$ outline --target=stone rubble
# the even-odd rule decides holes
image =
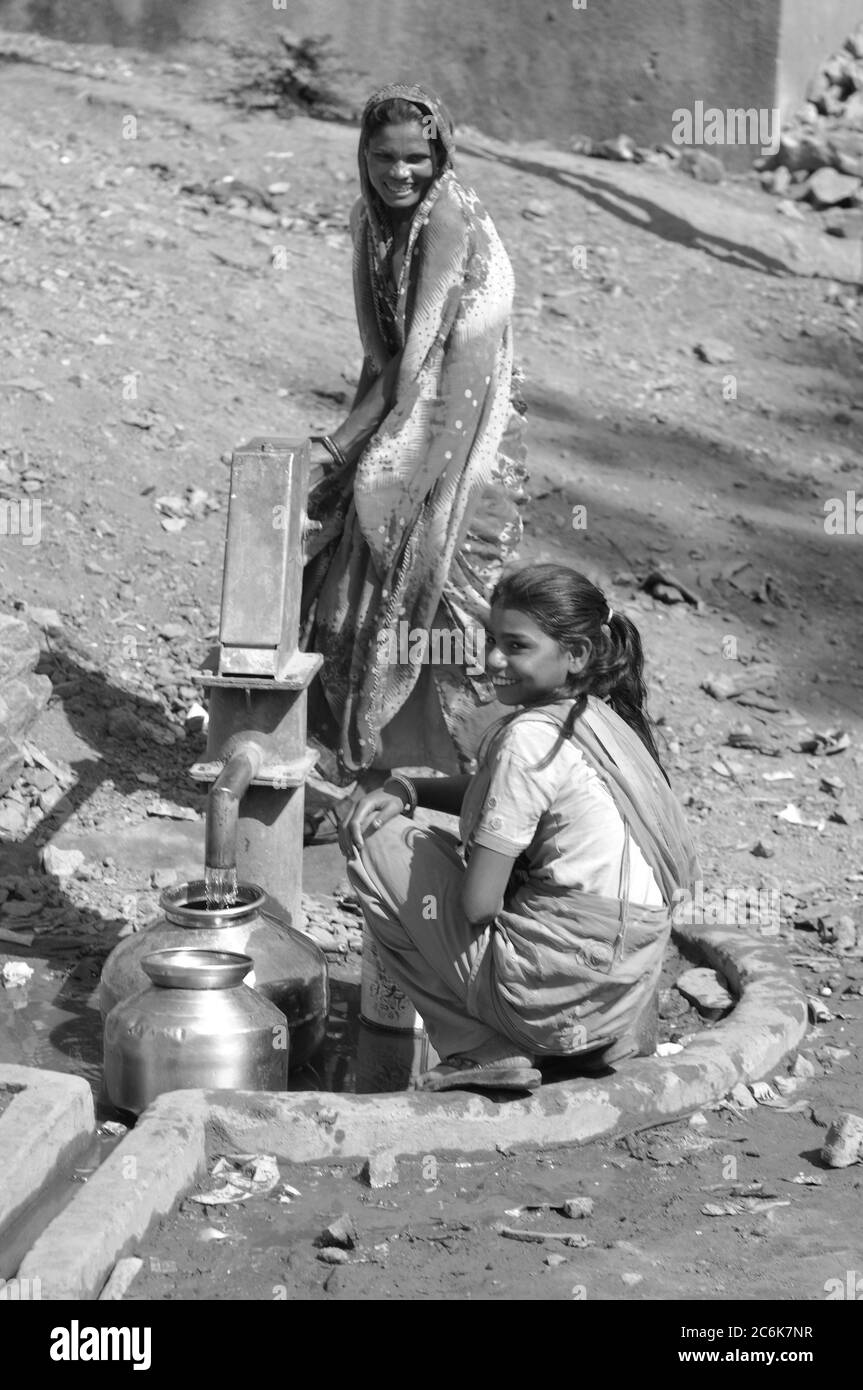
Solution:
[[[766,190],[786,202],[806,203],[825,216],[824,229],[834,235],[857,236],[863,228],[863,25],[862,21],[839,49],[824,62],[808,86],[806,103],[783,128],[777,152],[754,161]]]

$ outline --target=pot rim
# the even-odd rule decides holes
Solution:
[[[141,967],[154,985],[167,988],[201,990],[234,988],[241,984],[253,967],[252,958],[242,953],[192,948],[170,948],[151,953],[141,960]]]
[[[183,882],[164,889],[160,896],[159,905],[171,923],[187,927],[212,928],[231,925],[261,910],[266,900],[266,894],[260,886],[246,882],[239,883],[237,889],[238,903],[229,907],[214,909],[192,907],[187,904],[206,898],[206,885],[204,879]]]

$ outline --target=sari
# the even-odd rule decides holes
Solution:
[[[511,318],[514,284],[511,264],[490,218],[473,192],[460,184],[452,168],[453,128],[441,101],[419,88],[394,85],[375,94],[366,106],[358,148],[362,195],[352,212],[354,294],[364,359],[357,401],[399,356],[389,410],[355,463],[333,471],[309,497],[308,516],[321,524],[306,552],[300,648],[324,653],[323,668],[309,695],[309,737],[319,754],[318,770],[330,781],[343,786],[371,767],[432,766],[446,772],[470,770],[479,733],[502,713],[488,677],[464,655],[475,651],[488,618],[489,596],[505,564],[515,559],[523,528],[517,507],[525,477],[519,413],[513,406]],[[393,238],[384,207],[371,185],[366,166],[370,112],[393,97],[402,97],[429,114],[438,150],[437,174],[413,216],[398,285],[391,283]],[[435,630],[449,635],[438,662],[418,643],[405,661],[403,638]]]
[[[620,897],[609,898],[544,881],[531,872],[531,852],[545,832],[541,820],[534,843],[518,860],[501,909],[488,933],[468,994],[469,1012],[523,1047],[528,1054],[575,1055],[594,1051],[634,1038],[635,1029],[658,984],[672,925],[672,910],[682,889],[691,892],[700,872],[692,840],[680,805],[650,754],[633,730],[605,703],[590,696],[586,705],[590,719],[578,718],[570,737],[608,790],[624,824],[654,874],[665,906],[655,907],[629,902],[625,850]],[[497,744],[515,720],[541,719],[562,728],[571,701],[521,711],[489,732],[480,751],[481,767],[466,792],[461,819],[462,840],[468,846],[483,811]]]

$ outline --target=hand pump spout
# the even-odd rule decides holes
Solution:
[[[237,842],[240,802],[260,770],[265,751],[257,740],[249,739],[238,743],[212,787],[207,798],[206,825],[205,865],[209,869],[234,871],[237,864]]]

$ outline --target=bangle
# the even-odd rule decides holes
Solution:
[[[415,785],[408,779],[398,774],[394,774],[389,777],[384,785],[385,790],[390,784],[394,784],[400,794],[407,796],[404,813],[407,817],[412,817],[418,805],[418,798]]]
[[[322,444],[330,455],[336,465],[340,467],[346,467],[348,462],[344,453],[341,449],[330,436],[320,436],[314,435],[310,437],[313,442]]]

